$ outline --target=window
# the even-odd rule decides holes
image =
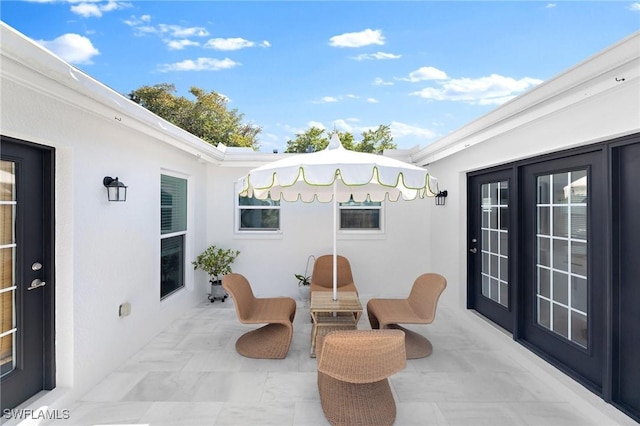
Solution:
[[[161,269],[160,298],[162,299],[185,286],[185,243],[187,228],[187,180],[172,176],[161,175],[161,255],[160,264]]]
[[[382,212],[382,203],[369,201],[361,202],[355,202],[352,197],[349,202],[339,204],[340,230],[367,230],[382,231],[382,222],[381,218]]]
[[[280,231],[280,202],[269,199],[264,200],[260,200],[253,197],[248,197],[238,196],[238,206],[236,210],[238,215],[236,223],[239,231]]]

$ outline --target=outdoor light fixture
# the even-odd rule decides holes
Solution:
[[[106,187],[108,196],[108,201],[126,201],[126,197],[127,187],[124,183],[119,181],[118,177],[114,178],[107,176],[103,178],[103,185]]]
[[[445,204],[445,200],[448,195],[448,191],[444,190],[446,191],[439,191],[435,198],[435,204],[439,206],[444,206]]]

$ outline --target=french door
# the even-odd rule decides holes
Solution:
[[[468,307],[476,310],[508,331],[512,331],[514,322],[514,313],[512,300],[514,294],[510,278],[510,228],[512,173],[511,169],[474,176],[469,179],[469,197],[468,268],[469,272],[468,289]]]
[[[523,319],[519,336],[524,342],[598,393],[602,393],[604,362],[604,344],[606,265],[607,196],[604,184],[602,150],[590,153],[569,156],[528,165],[522,168],[521,194],[522,198],[520,260],[522,295],[521,299]]]
[[[0,388],[0,400],[2,410],[13,408],[43,389],[51,389],[54,385],[53,350],[53,296],[52,193],[50,189],[52,172],[52,152],[48,149],[2,137],[0,148],[0,260],[2,268],[0,275]]]

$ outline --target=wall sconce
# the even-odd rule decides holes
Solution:
[[[448,195],[448,191],[444,190],[446,191],[439,191],[435,198],[435,204],[438,206],[444,206],[445,204],[445,200]]]
[[[119,181],[118,177],[114,178],[107,176],[103,178],[103,185],[106,187],[108,196],[108,201],[126,201],[126,197],[127,187],[124,183]]]

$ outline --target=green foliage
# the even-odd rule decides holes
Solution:
[[[298,285],[301,286],[309,286],[310,284],[310,276],[306,276],[299,274],[295,274],[295,276],[298,280]]]
[[[196,87],[191,87],[189,93],[194,96],[196,100],[191,100],[184,97],[175,95],[176,90],[173,84],[162,83],[152,86],[143,86],[131,92],[129,98],[159,116],[194,135],[215,146],[221,143],[227,146],[240,147],[250,147],[256,150],[260,147],[256,138],[262,129],[254,125],[243,123],[244,114],[240,113],[235,109],[227,109],[228,98],[214,91],[208,92]]]
[[[239,251],[235,250],[218,248],[214,244],[200,254],[196,259],[196,261],[192,262],[194,269],[200,269],[208,273],[212,278],[227,274],[232,272],[231,265],[240,253]]]
[[[326,148],[333,134],[337,134],[344,148],[355,151],[381,154],[386,149],[394,149],[398,147],[393,142],[389,125],[380,125],[376,130],[366,130],[361,134],[362,138],[361,142],[355,143],[353,134],[349,132],[341,132],[334,130],[327,132],[323,129],[313,127],[302,133],[297,134],[295,139],[287,141],[287,148],[284,152],[291,153],[296,153],[315,152]]]

